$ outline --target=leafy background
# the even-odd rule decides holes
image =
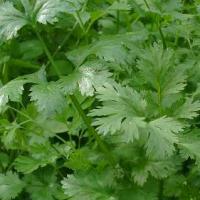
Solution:
[[[200,136],[199,132],[200,88],[200,69],[199,56],[200,32],[199,28],[200,16],[200,0],[193,0],[63,0],[0,0],[0,77],[1,81],[0,100],[0,200],[17,199],[44,200],[131,200],[198,200],[200,191]]]

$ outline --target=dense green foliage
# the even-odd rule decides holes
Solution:
[[[200,200],[200,100],[200,46],[200,0],[57,0],[0,0],[0,162],[0,200],[7,200],[121,200]]]

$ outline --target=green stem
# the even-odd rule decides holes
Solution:
[[[6,62],[3,66],[2,75],[4,84],[5,82],[6,84],[9,80],[8,76],[9,72],[8,71],[8,66]]]
[[[119,33],[120,25],[120,12],[121,11],[117,10],[117,33]],[[119,3],[119,0],[118,1]]]
[[[159,200],[163,200],[163,191],[164,181],[162,180],[160,180],[159,187],[159,195],[158,193]]]
[[[26,68],[31,69],[29,68],[34,69],[39,69],[39,65],[33,64],[27,61],[25,61],[18,59],[12,59],[10,60],[9,60],[8,64],[11,66],[19,67],[18,66],[22,68]]]
[[[60,75],[61,77],[61,74],[52,56],[47,46],[46,45],[45,41],[44,40],[40,34],[36,29],[35,32],[42,45],[47,57],[48,57],[49,60],[51,64],[55,70],[55,71],[59,77]]]
[[[98,144],[101,149],[105,154],[111,162],[112,164],[113,166],[114,164],[114,160],[110,153],[110,152],[101,140],[99,136],[95,130],[91,125],[90,121],[84,112],[80,104],[77,99],[74,95],[70,95],[70,98],[73,104],[79,113],[82,118],[88,129],[89,134],[92,136],[94,136]],[[39,33],[40,32],[35,31],[39,40],[40,40],[43,46],[45,52],[50,62],[55,69],[56,72],[59,77],[60,77],[60,73],[57,66],[54,61],[54,60],[43,39]]]
[[[144,2],[147,8],[150,10],[150,7],[147,1],[148,0],[144,0]]]
[[[159,112],[161,116],[162,113],[162,96],[161,92],[160,81],[158,84],[158,88],[157,92],[158,100]]]
[[[57,149],[55,145],[51,144],[51,146],[57,153],[63,157],[66,157],[64,158],[68,159],[68,155],[66,155],[61,152]]]
[[[79,12],[77,10],[76,15],[78,19],[79,24],[85,34],[86,32],[86,31],[82,20]]]
[[[72,102],[76,108],[82,118],[88,129],[89,134],[90,136],[94,136],[98,144],[101,149],[105,154],[114,166],[114,162],[115,163],[113,158],[111,154],[110,153],[110,152],[101,140],[98,134],[94,128],[95,127],[91,126],[90,120],[88,118],[85,114],[80,104],[77,99],[74,95],[70,95],[70,98]]]
[[[57,48],[53,54],[52,57],[53,59],[57,54],[64,46],[73,33],[77,26],[78,22],[76,22],[70,31],[69,34],[66,35],[62,42]],[[50,63],[50,60],[47,64],[47,67]]]
[[[13,106],[6,106],[9,108],[13,110],[21,115],[25,117],[31,121],[34,121],[31,117],[17,109],[12,107]]]
[[[159,24],[159,33],[160,33],[163,45],[163,48],[166,49],[167,47],[165,38],[163,33],[162,30],[160,23]]]

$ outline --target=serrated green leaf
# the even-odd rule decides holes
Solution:
[[[96,89],[101,86],[109,82],[110,82],[110,78],[112,74],[106,70],[100,69],[100,67],[96,67],[91,65],[94,63],[86,63],[76,71],[68,76],[66,77],[61,78],[59,81],[59,85],[62,90],[65,94],[70,94],[74,92],[78,87],[82,95],[91,96],[93,96]],[[96,64],[95,62],[94,65]]]
[[[127,1],[118,1],[120,2],[115,1],[109,8],[109,10],[120,10],[127,11],[131,10],[131,6],[129,5]]]
[[[197,163],[200,164],[200,149],[199,151],[200,139],[199,130],[197,129],[191,133],[181,136],[178,145],[180,149],[180,155],[185,159],[191,158],[192,159],[196,159]]]
[[[21,173],[27,174],[32,172],[39,168],[39,167],[41,164],[41,160],[37,160],[30,157],[24,156],[20,156],[15,160],[14,164],[15,168],[18,172],[23,172]]]
[[[183,127],[180,123],[175,120],[171,118],[163,117],[162,117],[148,123],[148,127],[149,137],[146,145],[147,151],[147,155],[151,157],[160,158],[162,159],[171,156],[175,150],[174,144],[179,142],[178,141],[178,137],[176,134],[182,131]]]
[[[51,115],[57,112],[61,112],[63,108],[64,108],[66,104],[65,102],[66,100],[64,96],[61,92],[58,86],[55,82],[54,82],[47,83],[40,83],[42,84],[32,86],[30,95],[31,97],[31,101],[34,101],[36,104],[39,112],[40,112],[47,116]]]
[[[183,189],[184,189],[184,185],[188,184],[187,183],[186,178],[182,175],[174,175],[176,176],[172,176],[168,178],[165,182],[164,187],[164,194],[169,197],[175,196],[176,197],[180,197],[181,194]]]
[[[142,32],[133,32],[111,36],[106,36],[95,42],[90,45],[82,47],[79,48],[67,53],[66,55],[70,61],[74,63],[76,66],[80,66],[86,59],[89,55],[93,55],[108,62],[113,62],[121,64],[125,64],[127,63],[129,59],[127,54],[128,52],[127,48],[130,45],[145,39],[147,34],[144,30],[143,34]]]
[[[198,116],[198,111],[200,111],[200,101],[194,101],[193,98],[186,98],[186,101],[174,111],[174,116],[178,117],[176,118],[188,119],[192,119]]]
[[[166,178],[167,177],[176,171],[176,167],[175,162],[174,162],[171,160],[148,160],[144,165],[144,166],[141,164],[137,166],[133,167],[132,174],[135,184],[136,182],[139,186],[143,186],[149,176],[150,175],[155,178],[158,179]]]
[[[44,200],[44,199],[48,200],[52,200],[56,199],[53,197],[58,193],[59,187],[57,183],[56,182],[56,178],[55,171],[50,167],[45,167],[47,168],[43,168],[37,171],[32,174],[28,175],[25,177],[25,181],[27,185],[26,190],[30,195],[32,200]]]
[[[28,23],[24,14],[15,8],[12,3],[7,1],[7,2],[0,4],[0,36],[6,39],[7,40],[12,39],[12,38],[17,36],[17,32],[24,26]]]
[[[146,106],[146,102],[141,95],[137,92],[128,87],[123,87],[117,84],[111,85],[107,85],[96,90],[98,94],[97,98],[102,102],[103,102],[103,106],[93,110],[89,115],[94,117],[95,116],[97,117],[93,123],[94,126],[98,126],[97,129],[99,132],[105,135],[111,133],[109,134],[113,134],[121,130],[126,142],[132,141],[139,138],[139,129],[145,127],[146,125],[144,114]]]
[[[13,80],[7,83],[7,84],[0,88],[0,111],[2,111],[10,99],[11,102],[12,101],[16,102],[20,102],[22,94],[24,89],[23,86],[26,82],[25,80],[15,79],[17,80]]]
[[[111,187],[113,183],[114,185],[113,180],[112,173],[107,173],[107,172],[97,175],[95,172],[91,172],[87,174],[87,176],[83,174],[77,175],[70,175],[62,181],[62,186],[64,190],[66,195],[67,195],[73,200],[78,200],[80,197],[84,200],[98,199],[101,200],[117,200],[117,199],[113,193],[112,195],[112,189]]]
[[[158,44],[154,44],[154,46],[142,51],[137,66],[140,71],[139,73],[146,83],[149,84],[159,93],[161,101],[169,95],[171,95],[179,93],[183,90],[186,85],[186,80],[185,69],[183,69],[179,66],[175,66],[174,59],[175,59],[173,51],[169,49],[165,50],[163,49],[162,45]]]
[[[64,12],[65,10],[65,4],[60,0],[37,0],[34,7],[34,11],[36,14],[36,20],[41,23],[43,24],[47,24],[48,23],[52,24],[58,21],[58,19],[57,17],[60,12]]]
[[[3,200],[10,200],[17,197],[20,192],[22,191],[25,186],[25,183],[21,180],[19,178],[17,174],[10,171],[8,171],[5,175],[1,174],[0,175],[0,198]]]

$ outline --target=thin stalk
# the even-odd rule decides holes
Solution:
[[[57,48],[53,54],[52,57],[53,59],[57,54],[64,46],[70,37],[73,33],[77,26],[78,22],[76,22],[69,33],[69,34],[66,35],[62,42]],[[50,63],[50,60],[47,64],[47,67]]]
[[[26,68],[31,69],[29,68],[34,69],[39,69],[39,65],[33,64],[27,61],[25,61],[18,59],[13,59],[9,60],[9,65],[18,67],[18,66],[22,68]]]
[[[158,100],[159,112],[161,116],[162,113],[162,96],[161,92],[160,81],[158,84],[158,88],[157,93]]]
[[[117,10],[117,33],[119,33],[120,23],[120,12],[121,11]]]
[[[166,50],[167,46],[166,41],[161,27],[159,22],[159,31],[162,41],[164,50],[165,48]]]
[[[90,136],[94,136],[98,144],[101,149],[105,154],[108,158],[112,164],[112,165],[114,164],[114,160],[112,156],[107,148],[101,140],[99,136],[95,130],[91,125],[90,121],[84,112],[80,104],[77,99],[74,95],[70,95],[70,98],[73,104],[79,113],[87,127],[89,132]],[[54,61],[54,60],[46,44],[43,39],[39,33],[40,32],[35,31],[38,38],[41,42],[43,46],[45,52],[50,62],[54,68],[58,76],[60,77],[61,74],[60,73],[57,66]]]
[[[18,124],[20,126],[21,126],[30,122],[33,122],[33,120],[28,120],[24,121]]]
[[[46,45],[45,41],[44,40],[40,34],[36,29],[35,32],[42,45],[47,57],[48,57],[49,60],[58,76],[62,75],[61,74],[52,56],[47,46]]]
[[[13,110],[21,115],[25,117],[31,121],[34,121],[32,118],[24,113],[17,109],[12,107],[13,106],[6,106],[9,108]]]
[[[58,135],[55,135],[56,138],[65,144],[68,145],[68,143],[66,142],[66,140],[63,139],[63,138]],[[74,145],[72,139],[70,138],[70,143],[71,143],[73,149],[74,148]],[[72,137],[70,136],[70,137]]]
[[[159,200],[163,200],[163,191],[164,187],[163,189],[164,185],[164,181],[162,180],[160,180],[159,185],[159,192],[158,196]]]
[[[144,2],[147,8],[150,10],[150,7],[147,1],[148,0],[144,0]]]
[[[68,156],[59,151],[55,146],[56,145],[51,144],[51,146],[55,151],[56,152],[63,157],[67,158],[68,160]]]
[[[105,10],[99,17],[90,21],[89,24],[86,29],[86,35],[88,33],[92,26],[95,22],[96,20],[106,15],[107,14],[107,10]]]
[[[114,160],[112,156],[107,148],[101,140],[98,134],[94,128],[95,127],[91,126],[90,120],[88,118],[85,114],[80,104],[77,99],[74,95],[70,95],[70,98],[73,104],[76,108],[82,118],[88,129],[89,134],[91,137],[94,136],[98,144],[101,149],[105,154],[111,162],[113,164],[114,164]]]
[[[7,83],[9,81],[8,76],[9,72],[8,71],[8,65],[5,63],[3,66],[2,75],[4,83]]]
[[[79,12],[77,10],[76,15],[76,16],[78,19],[79,24],[84,33],[86,33],[86,32],[83,21],[82,20]]]

